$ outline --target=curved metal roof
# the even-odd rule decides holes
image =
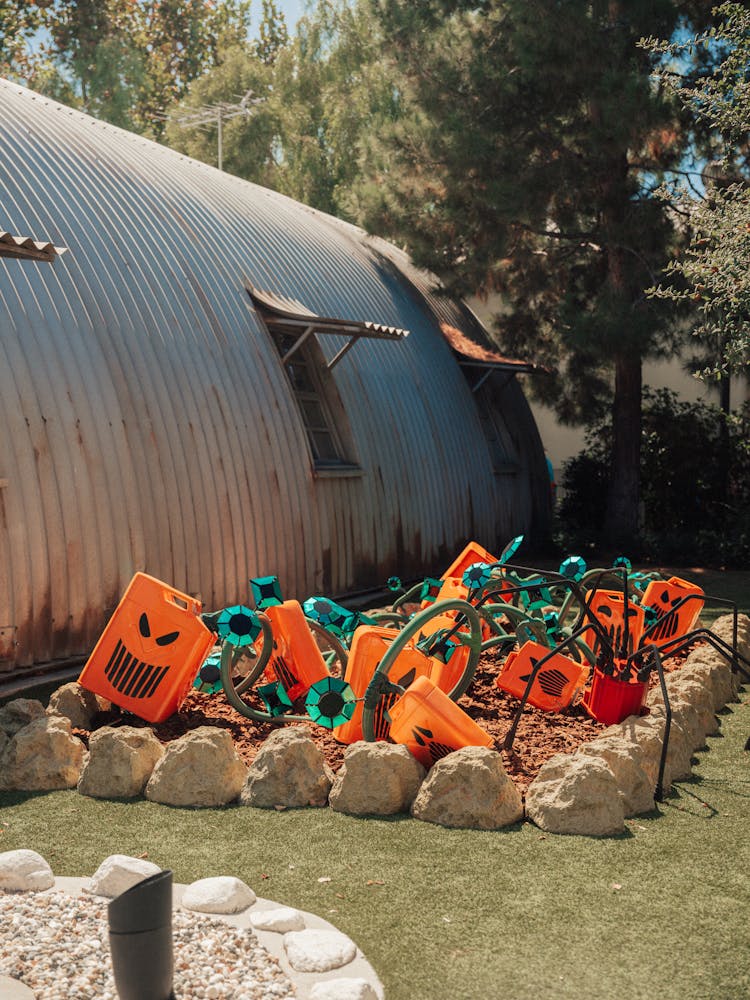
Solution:
[[[440,319],[471,334],[464,307],[432,300],[400,266],[398,252],[347,224],[0,80],[0,229],[36,233],[70,251],[51,268],[0,260],[0,614],[0,667],[44,661],[88,651],[135,569],[142,569],[215,607],[247,597],[247,576],[276,573],[288,597],[377,585],[391,573],[418,574],[440,568],[471,535],[490,545],[530,527],[532,498],[544,469],[541,446],[519,386],[508,386],[498,403],[517,442],[522,471],[497,479],[472,393],[439,329]],[[269,334],[245,287],[245,281],[322,316],[361,319],[411,332],[399,341],[363,338],[332,372],[358,469],[324,477],[314,470],[301,414]],[[349,336],[330,333],[317,342],[327,361],[336,356]]]

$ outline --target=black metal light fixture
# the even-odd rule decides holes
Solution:
[[[173,977],[172,897],[172,871],[164,870],[138,883],[111,901],[108,907],[110,949],[116,990],[120,1000],[176,1000],[172,991]]]

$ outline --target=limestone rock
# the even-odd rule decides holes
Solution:
[[[0,761],[2,758],[3,752],[9,741],[10,737],[2,730],[0,730]],[[0,783],[0,789],[2,786],[1,781]]]
[[[408,811],[426,774],[426,770],[404,746],[378,742],[371,743],[360,741],[349,746],[345,754],[344,763],[336,776],[329,797],[329,804],[333,810],[355,815],[390,815]]]
[[[250,915],[250,921],[253,928],[257,930],[270,931],[280,933],[284,933],[305,929],[305,920],[301,911],[290,907],[279,907],[273,909],[256,912]]]
[[[78,792],[84,795],[101,798],[131,798],[142,794],[156,764],[164,754],[164,748],[150,729],[126,726],[118,728],[105,727],[92,733],[89,742],[89,757],[83,768],[78,784]]]
[[[602,736],[616,735],[638,744],[643,753],[641,764],[654,786],[657,782],[664,736],[665,719],[655,716],[630,717],[618,725],[610,727],[602,732]],[[684,780],[691,775],[691,748],[684,731],[674,718],[670,730],[663,782],[663,791],[667,792],[674,781]]]
[[[283,943],[291,967],[300,972],[326,972],[350,963],[356,956],[356,946],[347,936],[337,931],[318,929],[305,929],[284,934]]]
[[[705,730],[697,710],[686,698],[684,694],[674,690],[669,692],[670,706],[673,718],[684,730],[690,749],[694,750],[703,749],[706,745]],[[657,687],[650,691],[647,700],[651,716],[665,717],[666,711],[661,690]]]
[[[360,978],[342,978],[321,981],[313,985],[310,992],[310,1000],[378,1000],[378,996],[375,990],[367,980]]]
[[[711,688],[707,685],[706,681],[688,673],[683,670],[679,670],[670,675],[667,679],[667,687],[670,697],[674,695],[685,700],[694,707],[698,714],[701,727],[706,735],[711,735],[719,732],[719,724],[714,711],[714,696]]]
[[[621,833],[624,829],[624,807],[613,772],[603,759],[582,754],[559,754],[546,761],[526,792],[526,814],[541,829],[549,832],[595,836],[606,836]]]
[[[729,662],[718,652],[701,648],[690,654],[680,672],[689,676],[693,676],[703,681],[712,690],[714,711],[720,711],[727,703],[736,700],[739,684],[739,677],[733,674]]]
[[[44,714],[17,731],[7,744],[0,759],[0,787],[12,790],[34,791],[73,788],[78,782],[84,758],[84,747],[80,740],[71,735],[70,721],[60,716],[48,716]]]
[[[0,890],[9,892],[18,891],[42,891],[53,887],[55,883],[54,875],[47,861],[40,855],[32,850],[24,849],[19,849],[0,853]]]
[[[147,860],[123,855],[112,855],[105,859],[91,878],[88,891],[96,895],[113,898],[119,895],[150,876],[158,874],[162,869],[157,865]]]
[[[737,650],[745,659],[750,659],[750,619],[747,615],[738,614]],[[717,618],[710,628],[713,633],[718,636],[731,646],[733,638],[733,614],[727,614]]]
[[[39,700],[19,698],[9,702],[0,709],[0,730],[10,737],[14,735],[21,729],[33,721],[44,716],[45,712],[43,704]]]
[[[107,710],[111,707],[111,703],[91,692],[76,682],[71,682],[63,685],[51,694],[46,713],[64,716],[70,720],[72,727],[89,730],[94,716],[101,711]]]
[[[483,829],[497,829],[521,821],[523,814],[522,798],[517,788],[505,771],[500,754],[486,747],[468,746],[455,751],[437,761],[422,784],[410,811],[415,818],[448,827]]]
[[[240,798],[240,804],[264,808],[284,807],[325,806],[333,781],[333,773],[326,763],[322,754],[304,727],[297,726],[277,730],[264,741],[250,767]]]
[[[241,880],[233,876],[219,876],[201,879],[189,885],[182,896],[181,904],[184,908],[194,911],[207,913],[230,914],[241,912],[256,903],[256,894]]]
[[[652,811],[655,807],[654,796],[654,787],[641,764],[642,754],[638,746],[622,738],[613,736],[593,741],[581,746],[578,752],[590,756],[600,758],[607,764],[614,775],[623,804],[625,818]]]
[[[156,764],[145,789],[145,796],[149,800],[175,806],[212,807],[225,805],[236,800],[243,785],[248,770],[236,751],[230,734],[226,730],[204,726],[189,732],[180,738],[168,744],[163,755]]]

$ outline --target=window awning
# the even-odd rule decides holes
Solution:
[[[52,262],[68,250],[64,247],[56,247],[51,242],[36,241],[29,237],[16,236],[4,231],[0,231],[0,257],[6,257],[18,259],[26,259],[47,262]]]
[[[541,370],[539,366],[533,363],[521,360],[508,358],[491,349],[483,347],[470,339],[458,329],[445,322],[440,322],[440,328],[445,338],[453,350],[458,356],[459,365],[464,368],[477,370],[479,377],[472,389],[475,393],[494,371],[504,371],[512,374],[527,373]]]
[[[373,322],[349,320],[319,316],[298,301],[279,296],[274,293],[258,289],[248,281],[245,286],[253,301],[267,319],[283,323],[285,327],[298,327],[301,335],[282,359],[285,364],[291,357],[305,342],[311,334],[332,334],[349,337],[347,342],[327,365],[327,369],[332,369],[360,338],[365,338],[395,341],[403,340],[410,331]]]

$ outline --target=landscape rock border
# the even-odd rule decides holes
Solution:
[[[329,807],[356,815],[389,815],[410,809],[415,818],[445,826],[499,830],[524,818],[516,801],[488,812],[487,798],[498,795],[506,776],[500,753],[484,748],[480,767],[471,747],[447,756],[428,773],[403,761],[403,748],[382,744],[354,744],[347,750],[344,767],[335,777],[311,737],[299,727],[275,730],[262,745],[250,769],[240,760],[226,731],[203,726],[170,743],[162,756],[152,753],[138,760],[134,783],[124,794],[137,796],[136,786],[150,799],[171,805],[196,808],[233,804],[270,808]],[[649,716],[630,718],[601,732],[571,754],[560,754],[547,761],[526,791],[525,817],[549,832],[605,836],[624,832],[624,819],[653,810],[653,792],[657,780],[666,713],[658,685],[648,695]],[[0,708],[0,775],[5,775],[4,788],[18,791],[77,787],[80,792],[111,799],[124,796],[122,775],[109,794],[101,780],[93,791],[86,777],[99,750],[93,741],[91,757],[70,732],[70,719],[25,698]],[[725,656],[709,644],[693,650],[682,667],[666,676],[672,719],[663,791],[691,776],[692,756],[720,728],[715,713],[736,698],[740,685]],[[49,760],[25,782],[18,772],[18,756],[27,757],[30,735],[50,754],[59,751],[62,761]],[[472,797],[456,778],[440,784],[440,805],[427,804],[430,790],[445,769],[462,770],[470,784],[477,784]],[[738,653],[750,659],[750,616],[738,616]],[[378,777],[377,788],[358,796],[351,793],[351,777],[369,774]],[[732,642],[732,614],[719,617],[711,629],[725,641]],[[76,692],[69,686],[51,704],[77,705]],[[400,773],[392,788],[383,780],[382,769],[391,766]],[[122,765],[130,774],[135,766],[130,760]],[[174,770],[169,789],[163,778]],[[117,741],[107,740],[110,755]],[[120,744],[132,755],[126,739]],[[70,752],[76,741],[81,751]],[[110,756],[108,766],[117,775]],[[87,710],[93,707],[81,696]]]

